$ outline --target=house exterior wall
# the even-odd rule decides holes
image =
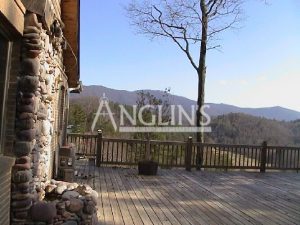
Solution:
[[[24,224],[31,221],[30,207],[36,202],[44,198],[44,188],[55,175],[55,157],[60,147],[64,142],[64,131],[67,117],[69,78],[66,73],[63,55],[66,44],[63,34],[64,23],[61,18],[61,0],[6,0],[0,2],[0,32],[5,34],[11,45],[10,63],[7,92],[5,94],[5,108],[5,123],[4,127],[5,139],[0,141],[3,143],[3,149],[0,153],[0,162],[3,155],[13,157],[15,162],[12,168],[11,194],[11,224]],[[4,177],[7,182],[7,171],[11,170],[10,164],[6,164],[7,170],[0,171],[0,177]],[[9,224],[7,219],[1,225]],[[0,215],[9,213],[5,211]],[[0,199],[1,204],[4,199]]]

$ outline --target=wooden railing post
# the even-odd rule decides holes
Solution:
[[[102,145],[102,130],[98,130],[97,143],[97,147],[96,162],[96,166],[99,167],[100,167],[101,163],[101,159]]]
[[[260,165],[260,172],[264,173],[266,171],[266,167],[267,153],[267,143],[265,140],[262,144],[261,156]]]
[[[191,163],[192,157],[192,139],[191,135],[188,139],[187,144],[185,158],[185,166],[187,171],[191,171],[191,165],[192,161]]]

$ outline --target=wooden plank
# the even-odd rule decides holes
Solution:
[[[105,179],[107,187],[108,196],[110,200],[111,207],[113,215],[114,221],[116,225],[123,224],[125,224],[124,223],[121,212],[120,207],[117,200],[114,187],[111,180],[111,175],[109,172],[110,168],[107,168],[105,171],[104,176],[105,174]]]
[[[136,207],[135,206],[128,192],[128,191],[124,185],[120,177],[120,175],[119,168],[114,174],[115,178],[120,190],[121,190],[122,195],[132,219],[133,219],[133,224],[140,225],[138,224],[143,224],[143,223],[139,214]]]
[[[104,209],[102,197],[102,190],[101,185],[102,183],[99,177],[103,175],[100,172],[100,168],[96,168],[96,174],[95,181],[96,179],[95,185],[95,189],[98,193],[97,206],[98,210],[97,211],[98,220],[102,225],[104,222]]]
[[[137,176],[137,169],[108,168],[100,168],[96,171],[97,179],[81,179],[82,183],[93,184],[99,193],[98,203],[101,208],[98,212],[98,219],[105,224],[184,224],[243,224],[247,225],[258,224],[299,224],[300,218],[300,192],[299,188],[300,178],[296,173],[268,173],[264,174],[239,172],[226,173],[210,172],[186,172],[182,169],[166,170],[160,170],[158,176],[151,177]],[[89,171],[88,175],[92,173],[94,167],[86,168],[87,161],[80,160],[80,171]]]
[[[134,224],[133,220],[132,219],[126,203],[126,199],[124,198],[119,186],[119,184],[115,176],[115,174],[118,172],[114,169],[113,171],[112,168],[107,168],[108,173],[107,173],[109,176],[113,185],[113,191],[114,189],[116,199],[118,202],[120,210],[124,224]]]
[[[215,199],[210,199],[214,198],[211,194],[206,191],[199,191],[199,190],[198,186],[192,185],[186,185],[186,178],[181,181],[180,181],[179,177],[176,179],[176,183],[172,185],[172,189],[178,189],[177,185],[178,186],[180,187],[181,193],[184,197],[184,199],[191,199],[189,202],[193,210],[197,210],[194,213],[198,214],[202,218],[208,218],[206,219],[209,224],[215,223],[222,224],[220,223],[232,224],[236,224],[237,219],[231,220],[228,218],[232,218],[232,214],[228,213],[228,212],[223,210],[219,205],[215,203]],[[169,172],[170,174],[167,178],[175,176],[173,175],[173,174]],[[176,176],[180,176],[181,175],[176,175]]]
[[[268,201],[263,203],[257,195],[260,192],[256,190],[256,192],[250,193],[246,190],[242,190],[241,186],[242,187],[246,185],[237,185],[237,182],[228,182],[236,187],[234,191],[235,192],[229,191],[234,186],[228,186],[227,183],[222,182],[222,187],[223,193],[220,195],[227,196],[223,200],[228,199],[231,201],[236,198],[238,206],[242,209],[247,208],[246,213],[250,215],[254,218],[262,223],[283,224],[292,224],[288,217],[283,214],[278,216],[278,212],[277,208],[272,208],[271,202]],[[247,180],[247,178],[243,177],[239,181]],[[248,186],[252,187],[254,185],[248,185]],[[202,182],[204,177],[201,177]],[[194,182],[198,182],[195,179]],[[228,179],[225,180],[228,181]],[[213,189],[215,192],[214,188]]]
[[[149,195],[153,200],[158,207],[160,207],[160,211],[164,214],[164,216],[163,218],[159,212],[158,215],[163,224],[169,224],[167,223],[174,225],[179,225],[181,224],[175,217],[169,208],[169,205],[160,198],[158,197],[160,196],[156,195],[153,189],[153,185],[149,186],[149,184],[143,182],[143,179],[142,182],[140,177],[139,179],[144,185],[145,191],[147,191]],[[163,219],[165,218],[166,220]],[[155,186],[155,183],[154,184]]]
[[[122,171],[120,171],[120,177],[124,185],[124,186],[128,192],[128,193],[136,208],[138,212],[143,224],[147,225],[149,224],[153,224],[146,211],[136,194],[133,188],[130,183],[130,179],[132,178],[129,178],[123,174],[122,175]]]
[[[156,225],[157,224],[161,224],[160,220],[159,219],[152,208],[147,200],[143,195],[140,189],[137,185],[135,181],[136,181],[136,179],[134,175],[128,181],[137,198],[140,202],[145,211],[150,219],[152,223],[152,224]]]
[[[105,171],[106,168],[100,168],[100,170],[102,174],[100,177],[101,188],[102,192],[102,196],[104,215],[104,224],[108,224],[111,225],[115,224],[114,219],[113,213],[110,201],[110,197],[109,196],[106,182]]]

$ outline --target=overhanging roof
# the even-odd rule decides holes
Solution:
[[[69,87],[74,88],[78,86],[80,78],[80,39],[80,0],[63,0],[61,4],[62,4],[62,20],[65,26],[64,31],[64,35],[68,43],[68,47],[64,52],[64,63],[66,70],[66,74],[68,78]]]

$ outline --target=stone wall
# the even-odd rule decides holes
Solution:
[[[47,183],[51,180],[52,176],[54,157],[54,151],[58,149],[59,145],[59,129],[56,117],[60,110],[59,93],[62,87],[68,88],[67,84],[67,80],[63,73],[62,50],[63,44],[62,31],[58,22],[54,23],[52,32],[45,30],[35,14],[31,13],[27,13],[25,17],[25,24],[22,48],[21,72],[18,82],[16,132],[16,141],[14,151],[15,156],[17,157],[15,166],[13,167],[12,184],[12,221],[17,224],[21,224],[30,219],[29,209],[35,202],[44,198],[44,189]]]

